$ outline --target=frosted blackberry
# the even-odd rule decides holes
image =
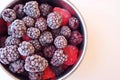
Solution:
[[[45,31],[47,28],[47,22],[45,18],[41,17],[39,18],[38,18],[35,24],[35,27],[42,31]]]
[[[62,66],[57,66],[59,67],[52,66],[52,69],[55,73],[57,77],[61,74],[62,74],[63,71],[64,73],[64,68],[63,70]]]
[[[12,46],[7,46],[3,48],[0,48],[0,62],[4,64],[9,64],[14,61],[18,59],[20,56],[18,50],[17,51],[18,47],[15,45],[10,45]]]
[[[50,46],[45,47],[43,51],[44,51],[44,56],[47,58],[51,58],[53,55],[56,49],[54,45],[50,45]]]
[[[13,9],[15,11],[18,18],[22,18],[26,15],[25,14],[23,10],[24,5],[22,4],[18,4],[14,6]]]
[[[50,63],[54,66],[59,66],[63,64],[65,60],[66,62],[67,58],[67,55],[64,54],[62,49],[57,49],[59,50],[56,50],[52,58]]]
[[[46,31],[42,33],[39,39],[40,42],[42,46],[45,46],[53,42],[53,38],[51,32],[47,31]]]
[[[12,21],[11,28],[12,36],[16,38],[21,38],[26,32],[26,27],[23,21],[18,19],[16,19],[13,23]]]
[[[38,72],[34,73],[29,72],[29,79],[32,80],[41,80],[43,75],[43,73],[42,72]]]
[[[34,46],[35,50],[35,51],[39,51],[42,50],[42,46],[40,44],[38,40],[30,40],[29,42]]]
[[[37,1],[30,1],[26,3],[24,7],[24,11],[26,14],[26,15],[31,17],[36,18],[40,16],[40,12]]]
[[[35,22],[34,19],[28,16],[27,16],[22,19],[27,27],[33,27]]]
[[[41,15],[46,17],[51,11],[52,13],[52,6],[48,4],[41,4],[40,7]]]
[[[54,12],[50,13],[47,17],[47,23],[48,27],[50,27],[52,29],[56,29],[60,27],[62,22],[62,18],[61,14],[60,14],[56,12]]]
[[[57,36],[54,41],[54,45],[58,48],[63,48],[67,46],[67,41],[65,37],[63,36]]]
[[[70,43],[74,45],[77,45],[81,43],[83,39],[82,36],[79,31],[73,31],[69,40]]]
[[[16,19],[16,14],[14,10],[12,9],[4,9],[1,14],[3,19],[7,22],[11,22]]]
[[[29,72],[41,72],[45,70],[45,69],[48,65],[48,61],[44,58],[38,55],[31,55],[33,56],[28,56],[25,61],[25,70]]]
[[[21,44],[19,44],[18,50],[21,55],[26,56],[27,56],[34,53],[35,50],[33,46],[30,42],[23,41]]]
[[[72,16],[69,20],[69,27],[74,30],[76,30],[78,28],[79,24],[79,20],[77,18],[73,17]]]
[[[63,26],[61,29],[60,34],[61,34],[67,38],[68,39],[71,35],[71,31],[69,27],[67,26]]]
[[[12,36],[11,24],[10,26],[9,24],[8,29],[8,35],[11,35]]]
[[[19,60],[15,61],[9,65],[9,70],[14,73],[22,73],[24,70],[24,60]]]
[[[52,30],[51,31],[54,38],[55,38],[60,35],[61,28],[56,29]]]
[[[27,29],[27,34],[30,38],[35,39],[36,39],[40,36],[40,32],[39,29],[32,27]]]
[[[20,39],[12,37],[13,36],[9,36],[9,38],[8,36],[5,42],[6,47],[7,46],[14,45],[19,45],[21,41],[20,40]]]

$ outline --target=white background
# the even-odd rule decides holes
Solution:
[[[88,36],[88,45],[85,57],[83,61],[77,70],[70,76],[65,80],[120,80],[120,0],[69,0],[72,1],[75,5],[78,9],[79,9],[85,20],[87,26]],[[11,79],[0,67],[0,80],[13,80],[15,79]],[[9,0],[0,0],[0,9],[2,9],[4,5],[2,4],[7,4],[8,1],[11,1]]]

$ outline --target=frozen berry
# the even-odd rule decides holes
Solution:
[[[5,42],[6,47],[7,46],[14,45],[19,45],[21,41],[20,40],[20,39],[12,37],[13,36],[9,36],[9,38],[8,36]]]
[[[14,62],[10,64],[9,69],[11,72],[16,73],[22,73],[24,70],[24,60],[16,60],[18,61],[14,61]]]
[[[67,38],[68,39],[71,35],[71,29],[67,26],[63,26],[61,29],[60,34],[61,34]]]
[[[22,19],[27,27],[33,27],[35,22],[34,19],[28,16],[27,16]]]
[[[57,49],[59,50],[56,50],[50,62],[53,66],[59,66],[63,64],[67,59],[67,55],[65,55],[62,49]]]
[[[67,25],[68,22],[70,17],[71,17],[71,15],[69,11],[65,9],[58,7],[56,7],[52,10],[55,12],[57,12],[61,14],[62,16],[62,24],[63,26]]]
[[[42,46],[45,46],[53,42],[53,38],[51,32],[47,31],[46,31],[42,33],[39,39],[40,42]]]
[[[26,56],[27,56],[34,53],[35,50],[32,44],[28,42],[24,41],[20,44],[19,45],[18,50],[21,55]]]
[[[8,28],[7,32],[8,30],[8,35],[12,36],[11,24],[10,26],[9,24]]]
[[[76,30],[78,28],[79,24],[79,20],[77,18],[73,17],[72,16],[69,20],[69,27],[74,30]]]
[[[37,1],[30,1],[26,3],[24,7],[24,11],[26,14],[26,15],[31,17],[36,18],[40,16],[40,12],[39,7]]]
[[[32,27],[27,29],[27,34],[30,38],[35,39],[36,39],[40,36],[40,32],[39,29]]]
[[[67,56],[68,54],[68,57],[66,61],[63,63],[67,65],[72,65],[76,63],[77,61],[78,49],[77,47],[70,45],[69,45],[64,48],[64,52]]]
[[[47,28],[47,22],[45,18],[41,17],[39,18],[38,18],[35,24],[36,29],[37,28],[41,31],[45,31]]]
[[[31,39],[26,33],[22,38],[23,41],[30,41]]]
[[[69,40],[70,43],[74,45],[77,45],[81,43],[83,39],[82,36],[79,31],[73,31]]]
[[[7,37],[8,36],[2,36],[4,37],[0,37],[0,48],[6,47],[5,46],[5,41]]]
[[[12,23],[10,26],[11,26],[10,29],[11,27],[10,31],[12,32],[12,36],[16,38],[21,38],[26,32],[26,27],[23,21],[18,19],[17,19],[13,22]]]
[[[1,14],[3,19],[7,22],[11,22],[16,19],[16,14],[14,10],[12,9],[4,9]]]
[[[58,48],[63,48],[67,45],[67,41],[65,37],[63,36],[57,36],[54,41],[54,45]]]
[[[23,10],[24,5],[22,4],[18,4],[14,6],[13,9],[15,11],[18,18],[22,18],[26,15],[25,14]]]
[[[43,51],[44,51],[44,53],[45,57],[50,58],[52,57],[56,49],[54,45],[50,45],[50,46],[45,47]]]
[[[1,17],[0,20],[0,35],[8,34],[7,33],[7,28],[6,23]]]
[[[43,72],[39,72],[33,73],[29,72],[29,79],[32,80],[41,80],[43,75]]]
[[[61,73],[65,70],[62,68],[62,66],[55,67],[53,66],[51,67],[52,69],[55,73],[57,77],[61,74],[63,74]]]
[[[61,28],[59,28],[57,29],[51,30],[53,37],[54,38],[55,38],[60,35]]]
[[[44,58],[38,55],[31,55],[33,56],[28,56],[25,61],[25,70],[31,72],[41,72],[45,70],[45,69],[48,65],[48,61]]]
[[[51,11],[52,13],[52,6],[51,5],[42,3],[40,6],[41,15],[46,17]]]
[[[52,29],[56,29],[60,27],[62,22],[62,18],[61,14],[60,14],[56,12],[54,12],[50,13],[47,17],[47,23],[48,27],[50,27]]]
[[[3,48],[0,48],[0,62],[4,64],[9,64],[14,61],[18,59],[20,56],[18,50],[17,51],[18,47],[15,45],[10,45],[12,46],[7,46]]]

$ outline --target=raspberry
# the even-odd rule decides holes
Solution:
[[[65,24],[66,26],[68,22],[70,17],[71,17],[71,15],[69,11],[65,9],[58,7],[56,7],[52,10],[55,12],[57,12],[61,14],[62,16],[62,23],[63,27]]]
[[[56,80],[56,78],[55,74],[49,66],[44,70],[43,77],[43,79],[41,80],[53,80],[51,79]]]
[[[81,43],[83,39],[81,33],[80,35],[79,31],[73,31],[69,40],[70,43],[74,45],[77,45]]]
[[[45,70],[45,69],[48,65],[48,63],[46,59],[38,55],[31,55],[33,56],[28,56],[25,61],[25,70],[31,72],[41,72]]]
[[[47,31],[46,31],[42,33],[39,39],[40,42],[42,46],[45,46],[53,42],[53,38],[51,32]]]
[[[79,20],[77,18],[73,17],[72,16],[69,20],[69,27],[74,30],[76,30],[78,28],[79,24]]]
[[[7,37],[8,36],[2,36],[4,37],[0,37],[0,48],[6,47],[5,46],[5,41]]]
[[[42,31],[45,31],[47,28],[47,22],[45,18],[41,17],[39,18],[38,18],[35,24],[35,27]]]
[[[3,19],[7,22],[11,22],[15,20],[16,18],[16,14],[14,10],[12,9],[4,9],[1,14]]]
[[[43,51],[44,51],[44,53],[45,57],[50,58],[52,57],[56,49],[54,45],[50,45],[50,46],[45,47]]]
[[[27,16],[22,19],[27,27],[33,27],[35,22],[36,21],[32,18],[28,16]]]
[[[25,60],[26,58],[26,56],[24,56],[20,55],[20,59]]]
[[[67,41],[65,37],[63,36],[57,36],[54,41],[54,45],[58,48],[63,48],[67,45]]]
[[[59,50],[56,50],[50,62],[53,66],[59,66],[63,64],[64,62],[65,60],[66,62],[67,57],[63,52],[63,50],[61,49],[57,49]]]
[[[60,27],[62,22],[62,18],[61,14],[60,14],[56,12],[54,12],[50,13],[47,17],[47,23],[48,27],[50,27],[52,29],[56,29]]]
[[[18,59],[20,55],[19,54],[18,49],[17,51],[17,46],[15,45],[10,45],[12,46],[7,46],[3,48],[0,48],[0,62],[4,64],[9,64],[14,61]]]
[[[26,15],[31,17],[36,18],[40,16],[40,12],[37,1],[30,1],[26,3],[24,7],[24,11],[26,14]]]
[[[52,6],[48,4],[41,4],[40,7],[41,15],[46,17],[51,11],[52,13]]]
[[[9,22],[6,23],[7,27],[9,27],[11,23]]]
[[[32,28],[28,28],[27,30],[27,34],[30,38],[35,39],[36,39],[40,36],[40,32],[39,29],[31,27]]]
[[[7,37],[7,38],[5,42],[6,47],[7,46],[14,45],[19,45],[21,41],[20,40],[20,39],[15,38],[11,36]]]
[[[27,41],[31,40],[31,39],[26,33],[22,38],[23,41]]]
[[[41,80],[42,78],[43,73],[42,72],[38,72],[34,73],[29,72],[29,79],[32,80]]]
[[[21,55],[26,56],[27,56],[34,53],[35,50],[32,44],[28,42],[24,41],[20,44],[19,45],[18,50]]]
[[[17,19],[13,22],[12,22],[10,31],[12,32],[12,36],[16,38],[21,38],[26,32],[26,27],[23,21],[18,19]]]
[[[63,63],[66,65],[72,65],[76,63],[77,61],[78,49],[78,48],[72,45],[69,45],[65,47],[64,50],[64,52],[67,56],[68,54],[68,57],[66,61]]]
[[[71,29],[67,26],[63,26],[61,29],[60,34],[61,34],[67,38],[68,39],[71,35]]]
[[[9,65],[9,70],[14,73],[22,73],[24,70],[24,60],[19,60],[15,61]]]
[[[6,23],[1,17],[0,20],[0,35],[3,35],[7,33],[7,28]]]
[[[18,18],[22,18],[26,15],[25,14],[23,10],[24,5],[22,4],[18,4],[14,6],[13,9],[15,11]]]

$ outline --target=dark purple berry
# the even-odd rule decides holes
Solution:
[[[32,80],[41,80],[43,75],[43,72],[39,72],[33,73],[29,72],[29,79]]]
[[[60,34],[61,28],[59,28],[57,29],[51,30],[53,37],[54,38],[58,37],[56,36],[60,36]]]
[[[77,18],[73,17],[72,16],[69,20],[69,27],[74,30],[76,30],[78,28],[79,24],[79,20]]]
[[[2,36],[4,37],[0,37],[0,48],[6,47],[5,46],[5,41],[7,37],[8,36]]]
[[[64,70],[62,67],[63,66],[57,66],[59,67],[52,66],[52,70],[55,72],[56,76],[60,76],[60,73],[61,75]]]

